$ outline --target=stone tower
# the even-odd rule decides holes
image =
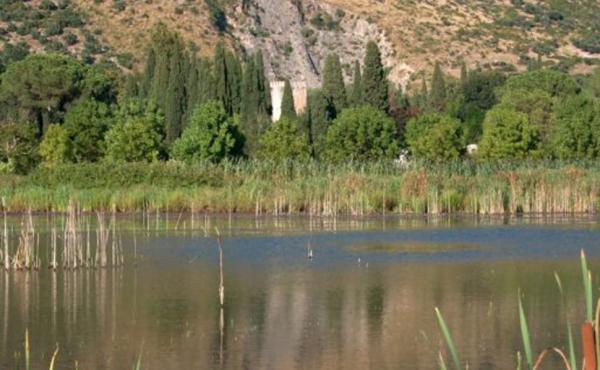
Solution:
[[[272,121],[275,122],[281,118],[281,112],[285,82],[283,81],[271,81],[270,83],[272,104]],[[305,82],[293,82],[291,83],[295,108],[297,114],[303,113],[307,105],[307,86]]]
[[[278,121],[281,117],[281,113],[283,95],[285,83],[284,81],[271,81],[270,83],[272,104],[272,121],[274,122]]]

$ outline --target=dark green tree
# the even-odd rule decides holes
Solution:
[[[381,55],[378,45],[373,41],[368,41],[362,79],[363,90],[365,103],[377,109],[387,112],[389,109],[388,84],[382,62]]]
[[[242,123],[252,121],[257,116],[259,108],[259,89],[257,72],[254,58],[249,58],[249,60],[245,63],[242,83],[241,116]]]
[[[138,97],[141,93],[139,89],[139,75],[130,74],[125,77],[124,84],[119,96],[119,102],[123,102]]]
[[[487,112],[483,127],[483,133],[480,144],[478,154],[481,158],[491,160],[503,160],[535,158],[539,158],[539,133],[535,126],[530,123],[527,115],[508,108],[494,108]]]
[[[227,51],[226,54],[226,78],[228,89],[227,87],[228,94],[227,103],[225,106],[227,112],[231,115],[239,114],[242,98],[241,94],[242,90],[242,67],[239,58],[233,52]]]
[[[297,118],[294,100],[293,92],[290,81],[286,79],[285,82],[282,100],[281,113],[282,118],[293,119]]]
[[[316,89],[308,91],[307,104],[307,109],[305,114],[306,118],[306,125],[308,133],[308,137],[314,157],[321,158],[326,146],[326,139],[328,130],[333,118],[328,107],[329,106],[328,101],[321,89]]]
[[[474,143],[479,141],[482,131],[482,125],[486,112],[497,103],[495,90],[504,83],[505,78],[502,73],[495,71],[485,71],[475,70],[468,73],[466,81],[461,84],[461,89],[459,105],[457,108],[456,115],[464,124],[464,132],[467,143]]]
[[[432,78],[431,86],[430,103],[434,108],[439,110],[443,108],[446,101],[446,85],[443,72],[439,63],[440,62],[436,62]]]
[[[182,122],[185,124],[191,115],[191,113],[200,100],[201,87],[200,74],[200,61],[194,56],[192,56],[190,62],[187,74],[186,85],[185,89],[187,102],[186,103],[186,114]]]
[[[345,162],[350,160],[361,161],[370,161],[384,159],[394,159],[399,153],[399,143],[397,137],[397,130],[394,121],[381,111],[369,106],[346,109],[334,120],[327,133],[327,142],[326,157],[333,162]]]
[[[166,141],[168,146],[181,135],[183,123],[183,119],[186,107],[186,102],[185,87],[186,83],[185,72],[186,69],[185,64],[187,59],[183,51],[178,46],[174,51],[170,62],[168,87],[166,92],[164,109],[166,128],[165,127]]]
[[[283,117],[280,120],[269,127],[260,140],[260,148],[259,157],[266,160],[277,161],[293,160],[298,161],[307,161],[310,157],[310,147],[306,137],[299,128],[296,120]]]
[[[131,101],[122,106],[115,119],[115,123],[106,134],[106,160],[113,162],[152,162],[163,158],[163,149],[162,142],[164,138],[163,128],[165,127],[164,117],[157,106],[153,103],[145,103],[141,101]]]
[[[354,65],[353,80],[350,97],[350,105],[354,107],[359,106],[363,104],[363,92],[362,77],[360,64],[357,60]]]
[[[271,124],[270,113],[270,94],[267,81],[264,74],[263,56],[259,53],[249,58],[245,64],[244,68],[242,88],[242,98],[240,120],[240,130],[244,137],[244,153],[249,156],[254,156],[258,149],[259,139],[263,132]]]
[[[537,70],[515,75],[506,80],[503,86],[497,89],[497,92],[500,97],[506,93],[515,90],[541,90],[547,93],[552,97],[562,97],[570,95],[574,95],[580,92],[580,88],[578,84],[573,78],[568,75],[558,71],[546,69]]]
[[[147,53],[145,65],[143,73],[142,78],[139,94],[141,98],[147,98],[150,96],[153,86],[154,79],[154,75],[156,68],[156,53],[154,47],[150,47]]]
[[[462,138],[460,121],[455,118],[449,116],[436,113],[431,113],[419,116],[408,121],[406,128],[405,138],[407,146],[410,152],[414,157],[431,162],[440,162],[458,159],[463,151],[465,145]]]
[[[244,153],[250,156],[254,154],[256,150],[258,141],[262,131],[259,127],[259,88],[257,80],[258,79],[255,61],[254,58],[249,58],[244,67],[242,87],[242,96],[240,112],[240,130],[245,139]]]
[[[105,152],[105,144],[104,139],[106,133],[112,125],[113,119],[110,108],[106,104],[90,99],[84,99],[77,102],[68,112],[65,117],[64,123],[64,127],[71,141],[73,160],[77,162],[93,162],[97,161],[103,157]]]
[[[154,29],[152,33],[151,46],[154,50],[155,58],[155,67],[152,76],[152,85],[149,96],[158,106],[165,113],[166,107],[167,92],[169,88],[169,80],[171,76],[170,68],[172,64],[172,59],[179,57],[179,52],[183,49],[182,42],[178,34],[170,31],[164,24],[160,23]]]
[[[216,46],[214,58],[213,80],[214,84],[214,96],[216,100],[220,101],[225,109],[229,113],[228,107],[230,102],[230,94],[227,73],[226,50],[223,42],[219,41]]]
[[[113,82],[95,67],[87,66],[72,58],[55,54],[35,54],[11,65],[3,75],[0,85],[0,117],[7,121],[35,123],[38,128],[38,134],[42,134],[50,123],[61,123],[70,104],[80,98],[89,98],[112,103],[115,97],[115,90]]]
[[[203,104],[209,101],[216,99],[215,90],[215,83],[213,71],[213,63],[209,60],[203,59],[200,63],[199,71],[198,73],[199,77],[198,98],[195,105],[190,107],[192,112],[196,109],[198,105]]]
[[[418,92],[413,97],[414,101],[413,105],[420,109],[421,111],[427,109],[429,105],[429,94],[427,86],[427,83],[424,75],[422,75],[421,80],[421,86]]]
[[[537,89],[530,90],[516,89],[507,92],[503,94],[500,101],[494,108],[505,108],[526,114],[530,124],[537,130],[540,142],[539,145],[539,152],[545,157],[550,157],[552,152],[551,133],[555,127],[554,105],[558,98],[552,98],[547,92]]]
[[[36,166],[39,160],[38,151],[37,127],[29,124],[23,124],[5,123],[0,125],[0,173],[7,173],[26,174]]]
[[[240,144],[238,131],[236,126],[228,116],[220,102],[213,101],[202,105],[195,111],[182,136],[173,145],[171,153],[171,157],[176,160],[188,162],[193,162],[205,160],[216,162],[239,155]]]
[[[568,96],[556,103],[553,110],[553,114],[556,124],[551,134],[551,146],[554,156],[562,160],[585,160],[596,159],[600,153],[600,103],[596,100],[584,95]]]
[[[265,71],[264,60],[262,52],[259,50],[255,56],[256,72],[256,83],[258,87],[258,96],[259,108],[258,112],[262,114],[271,115],[272,107],[270,91],[270,86],[268,78],[265,75]]]
[[[344,109],[346,108],[348,104],[347,100],[346,89],[343,76],[343,72],[338,54],[330,54],[326,59],[323,74],[323,81],[322,88],[324,93],[328,100],[331,112],[334,117]]]

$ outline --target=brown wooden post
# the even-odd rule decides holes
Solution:
[[[597,370],[596,350],[595,345],[595,341],[594,328],[592,322],[586,321],[582,327],[582,339],[584,359],[584,370]]]

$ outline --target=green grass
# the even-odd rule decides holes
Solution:
[[[351,215],[358,216],[378,214],[431,214],[468,213],[473,214],[534,213],[547,214],[588,213],[597,211],[600,191],[600,163],[550,163],[480,164],[460,162],[436,166],[415,163],[408,168],[400,168],[392,163],[350,163],[334,165],[313,162],[307,163],[291,163],[245,162],[220,164],[204,163],[189,165],[170,163],[109,165],[104,163],[98,164],[66,165],[51,169],[41,168],[26,177],[0,179],[0,197],[5,198],[8,211],[64,211],[72,199],[83,211],[114,210],[123,212],[146,211],[276,214]]]

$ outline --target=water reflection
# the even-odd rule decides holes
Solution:
[[[566,289],[573,323],[584,318],[577,255],[578,248],[594,246],[600,234],[594,225],[585,231],[565,223],[542,229],[489,224],[484,227],[466,223],[446,225],[392,228],[388,220],[385,232],[366,221],[365,231],[331,234],[318,227],[311,233],[308,225],[287,224],[282,230],[297,230],[290,235],[249,232],[246,225],[237,226],[233,221],[230,238],[224,241],[226,298],[224,311],[220,307],[218,295],[219,271],[215,241],[197,235],[171,232],[151,232],[137,225],[145,233],[136,236],[136,247],[142,261],[135,267],[132,263],[120,268],[0,273],[2,312],[1,368],[15,368],[13,353],[21,350],[26,327],[30,332],[33,368],[46,368],[56,343],[60,343],[58,369],[75,369],[75,360],[82,369],[129,369],[141,352],[144,369],[200,368],[205,369],[436,369],[436,354],[443,346],[432,308],[441,307],[462,355],[472,369],[514,368],[515,355],[520,346],[516,307],[516,290],[521,287],[536,349],[565,344],[565,308],[561,306],[552,273],[559,271]],[[406,247],[405,240],[434,245],[440,253],[422,252]],[[384,240],[386,251],[353,249],[354,244],[367,246]],[[315,261],[307,260],[305,245],[310,238],[315,246]],[[573,245],[563,246],[558,234],[573,239]],[[452,248],[457,239],[475,248]],[[124,237],[124,243],[133,247],[133,236]],[[353,228],[339,221],[336,227]]]

